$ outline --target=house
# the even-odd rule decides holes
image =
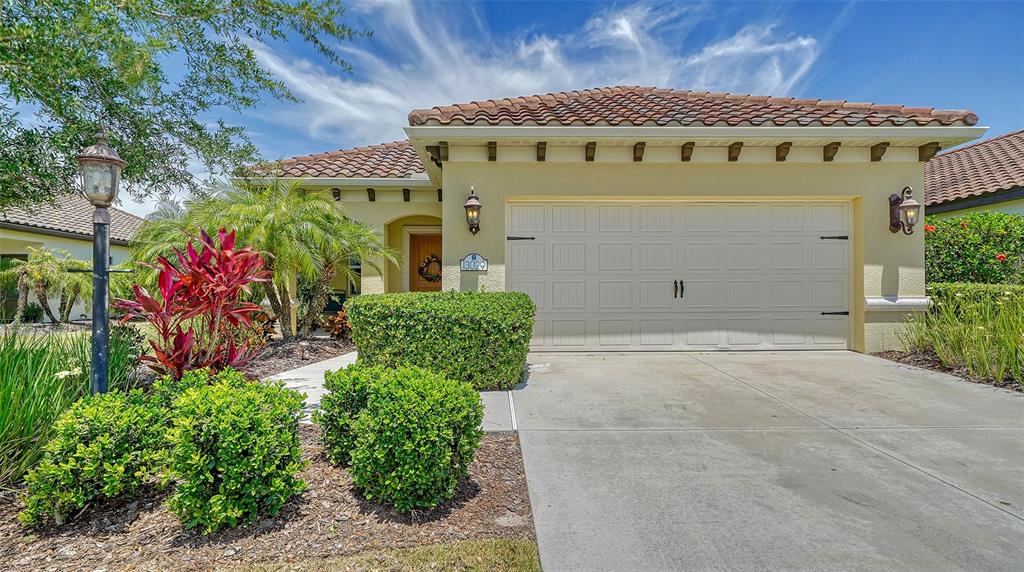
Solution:
[[[27,258],[29,247],[66,250],[73,258],[86,261],[92,261],[92,232],[94,207],[82,196],[74,194],[58,198],[55,205],[45,205],[33,210],[21,208],[12,208],[0,212],[0,260],[10,258]],[[112,262],[116,264],[128,258],[129,254],[128,244],[142,226],[143,219],[111,206],[110,247]],[[17,291],[0,292],[0,317],[6,319],[12,316],[16,303]],[[74,307],[70,315],[74,320],[87,312],[83,301]],[[59,295],[55,294],[50,300],[51,307],[56,309],[59,302]],[[35,301],[34,295],[30,295],[30,301]]]
[[[925,165],[925,202],[927,214],[948,217],[989,210],[1009,213],[1024,214],[1024,130],[1020,130],[937,155]]]
[[[906,187],[923,199],[924,165],[937,151],[975,139],[985,131],[973,113],[864,103],[737,95],[639,87],[614,87],[450,105],[411,111],[406,129],[408,140],[294,158],[281,162],[279,176],[303,180],[304,187],[331,193],[353,217],[376,228],[403,257],[402,265],[379,274],[364,264],[360,290],[365,293],[428,290],[516,290],[526,292],[538,303],[534,349],[584,351],[847,349],[874,352],[895,346],[894,332],[909,313],[925,309],[923,233],[891,221],[890,195],[900,197]],[[466,217],[473,200],[481,205],[476,225]]]

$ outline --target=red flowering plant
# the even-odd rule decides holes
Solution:
[[[198,238],[201,250],[197,251],[190,239],[184,253],[175,248],[176,264],[162,256],[157,258],[157,265],[149,265],[158,270],[159,299],[150,295],[143,286],[133,285],[134,300],[116,299],[114,306],[125,312],[124,322],[139,316],[154,327],[157,339],[149,341],[154,354],[139,358],[160,375],[170,375],[179,380],[187,370],[206,368],[216,372],[228,367],[242,369],[260,351],[244,341],[236,342],[238,330],[252,327],[252,315],[260,310],[260,306],[242,300],[242,295],[250,293],[250,284],[270,280],[271,272],[263,270],[265,262],[261,253],[250,248],[235,249],[235,233],[220,229],[216,243],[205,231]]]

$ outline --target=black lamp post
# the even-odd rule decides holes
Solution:
[[[110,261],[109,246],[110,206],[117,196],[120,173],[125,163],[119,156],[116,150],[109,145],[107,134],[102,129],[95,137],[95,144],[86,148],[76,157],[80,170],[83,194],[95,208],[93,220],[93,294],[91,394],[106,393],[108,386],[109,335],[108,312]]]

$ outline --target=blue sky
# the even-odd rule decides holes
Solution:
[[[638,85],[965,109],[979,114],[979,124],[992,127],[986,137],[1024,128],[1024,2],[413,2],[398,0],[361,0],[349,3],[348,24],[375,32],[373,36],[340,45],[353,73],[335,68],[297,41],[255,46],[261,62],[303,99],[300,103],[267,102],[242,114],[215,113],[209,117],[244,125],[266,158],[271,159],[401,139],[410,109],[474,100],[612,85]],[[141,205],[125,204],[126,209],[142,214],[150,211],[150,201]]]

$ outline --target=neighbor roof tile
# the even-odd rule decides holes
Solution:
[[[929,206],[1016,188],[1024,186],[1024,130],[1020,130],[937,155],[925,164],[925,205]]]
[[[56,205],[42,205],[34,209],[15,207],[0,212],[0,224],[19,227],[36,228],[89,237],[93,235],[93,218],[94,208],[89,201],[80,195],[74,194],[58,198]],[[110,228],[110,237],[112,241],[124,243],[132,239],[144,223],[144,219],[116,208],[110,208],[111,223]]]

